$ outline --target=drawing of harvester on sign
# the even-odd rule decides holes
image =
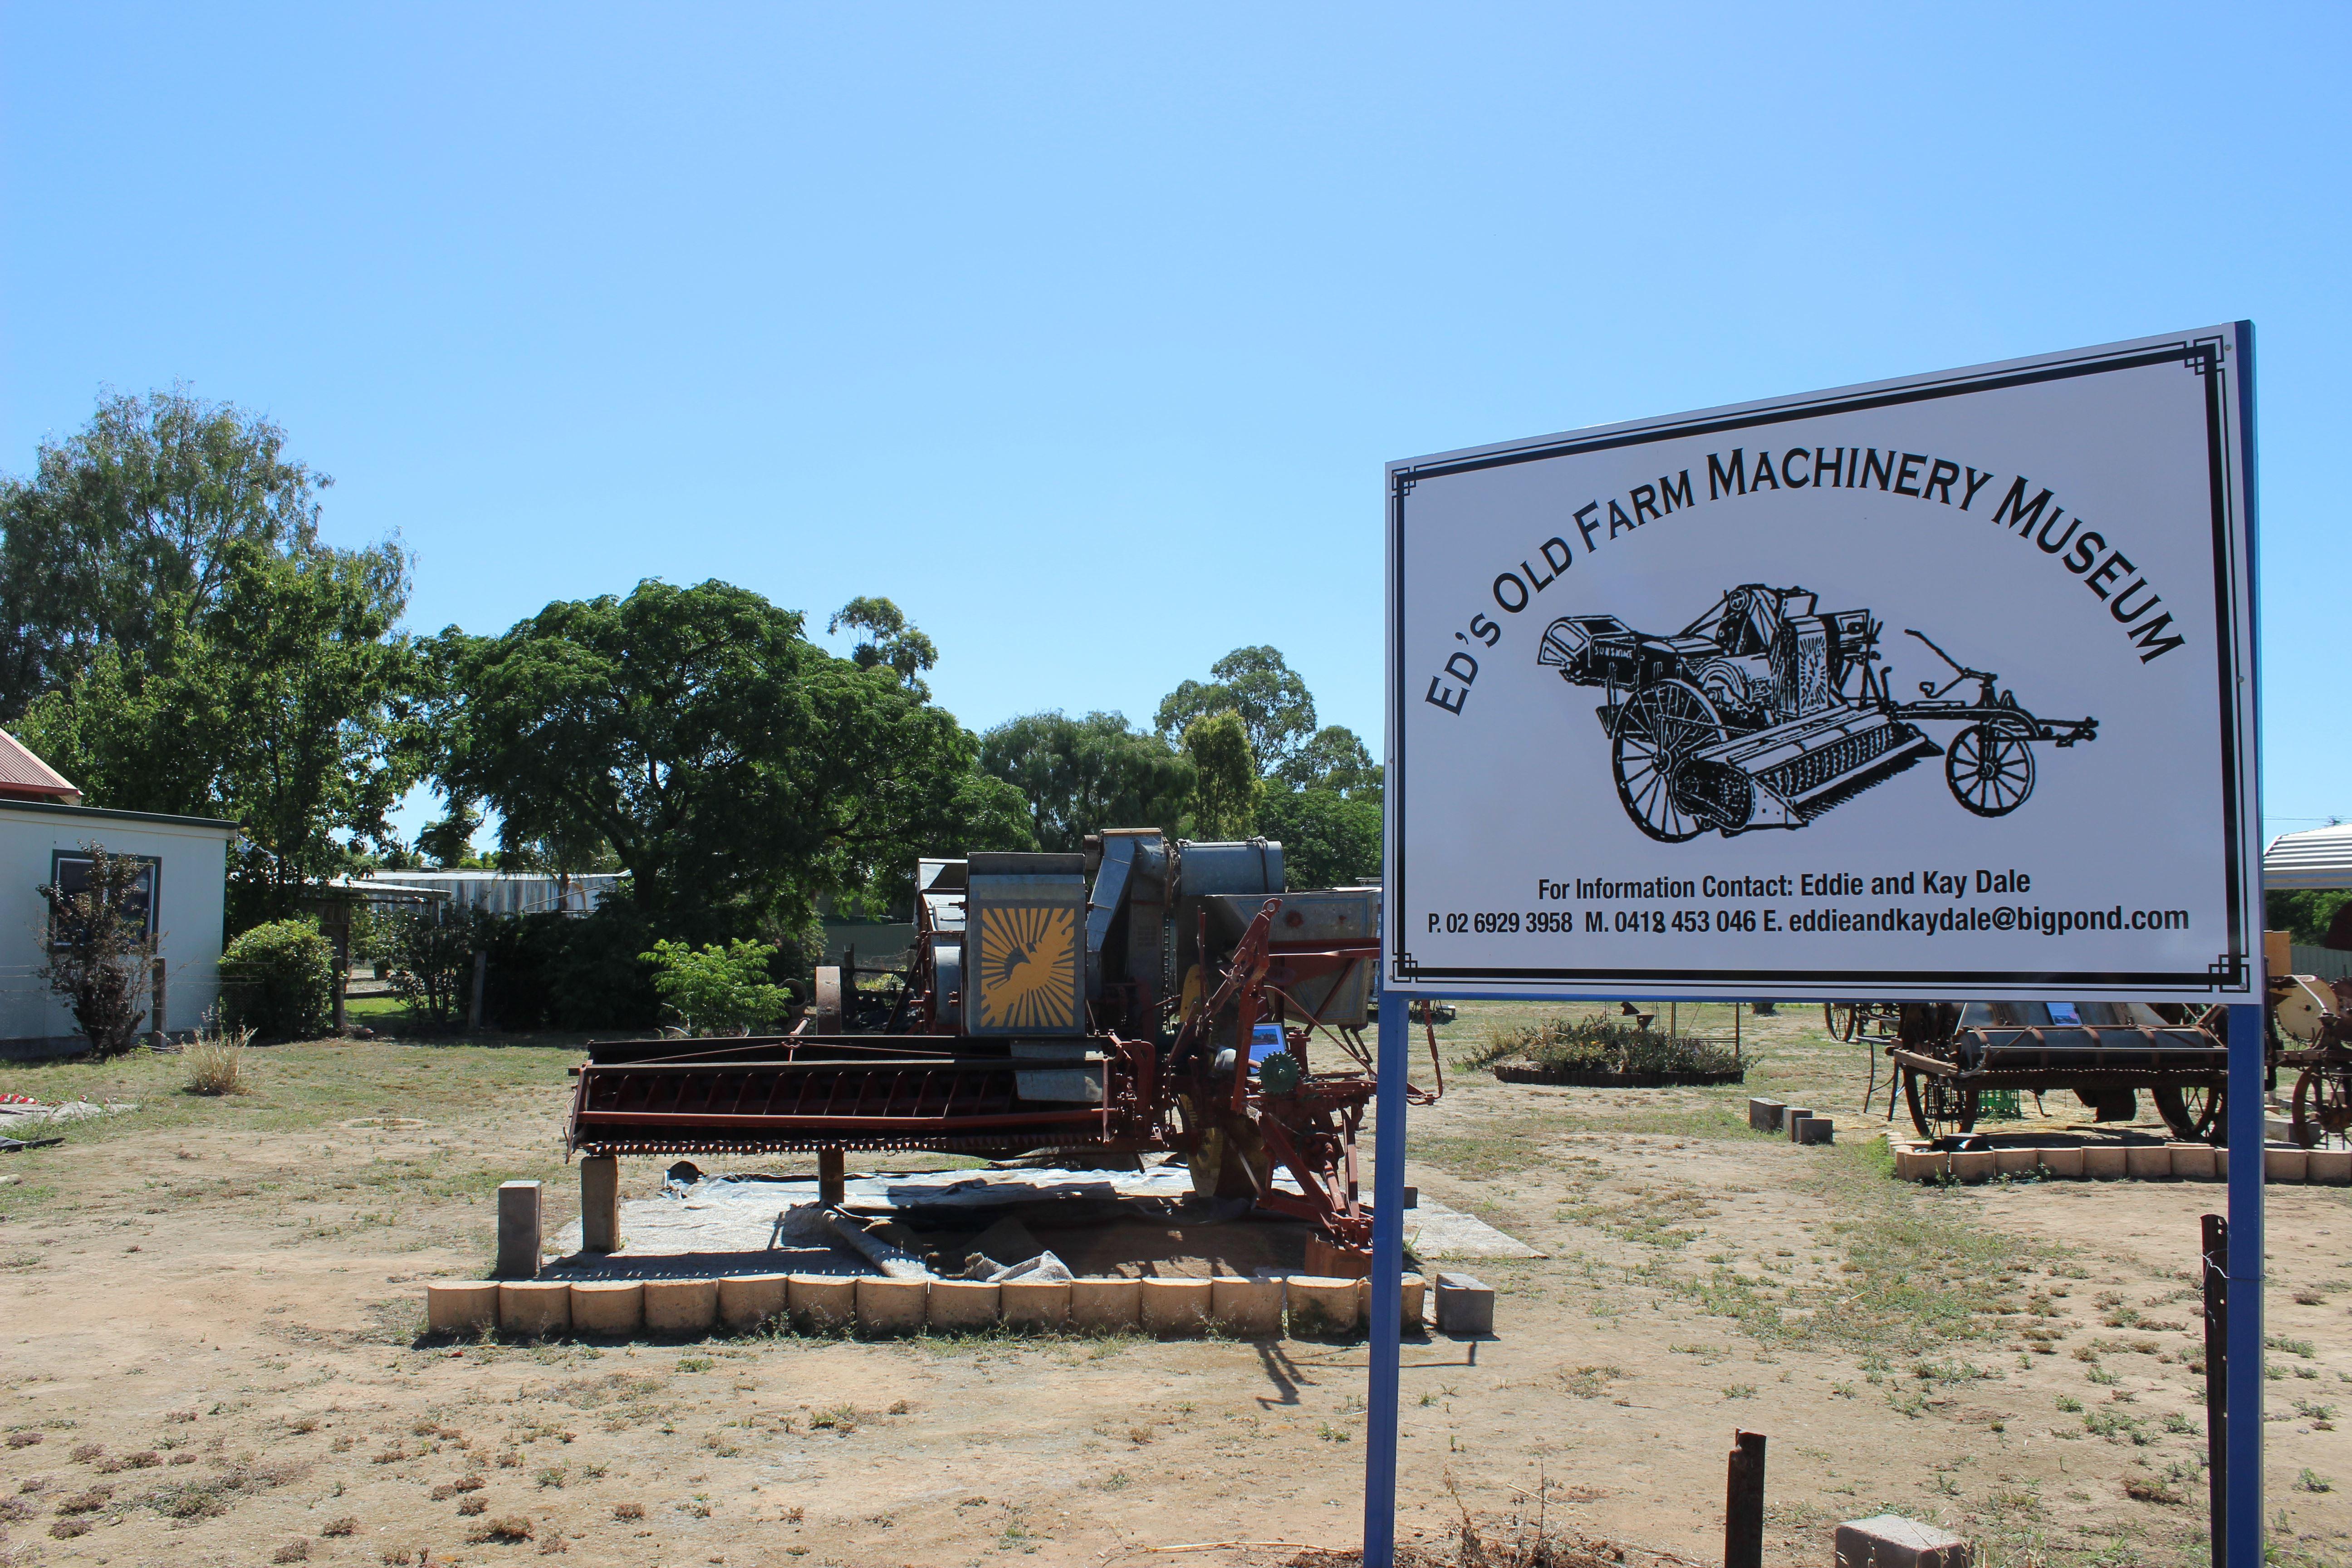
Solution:
[[[1956,672],[1945,682],[1921,681],[1917,701],[1895,701],[1885,660],[1876,648],[1881,625],[1866,609],[1816,613],[1814,593],[1746,584],[1732,589],[1681,632],[1664,636],[1634,631],[1612,615],[1568,615],[1548,626],[1537,657],[1571,685],[1603,688],[1607,700],[1595,711],[1610,739],[1618,793],[1633,823],[1653,839],[1680,843],[1714,828],[1727,836],[1756,828],[1796,828],[1928,756],[1944,755],[1948,787],[1962,806],[1980,816],[2000,817],[2021,805],[2033,790],[2037,740],[2063,748],[2095,738],[2095,719],[2042,721],[2021,707],[1992,673],[1964,667],[1920,632],[1909,631]],[[1939,746],[1918,727],[1930,720],[1961,723],[1947,746]]]

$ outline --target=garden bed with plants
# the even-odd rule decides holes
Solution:
[[[1489,1026],[1484,1046],[1466,1059],[1469,1066],[1488,1068],[1503,1082],[1594,1088],[1658,1088],[1743,1083],[1746,1067],[1736,1050],[1710,1038],[1652,1030],[1644,1021],[1560,1016],[1522,1024]]]

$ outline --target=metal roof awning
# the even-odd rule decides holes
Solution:
[[[2271,842],[2263,857],[2263,881],[2267,891],[2352,889],[2352,825],[2341,825],[2283,835]]]

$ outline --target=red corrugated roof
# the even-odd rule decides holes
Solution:
[[[79,804],[83,796],[76,787],[8,732],[0,730],[0,798],[44,800],[71,805]]]

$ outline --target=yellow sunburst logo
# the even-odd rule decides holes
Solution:
[[[1067,908],[985,909],[978,924],[981,1026],[991,1029],[1065,1029],[1076,1026],[1076,972],[1075,912]]]

